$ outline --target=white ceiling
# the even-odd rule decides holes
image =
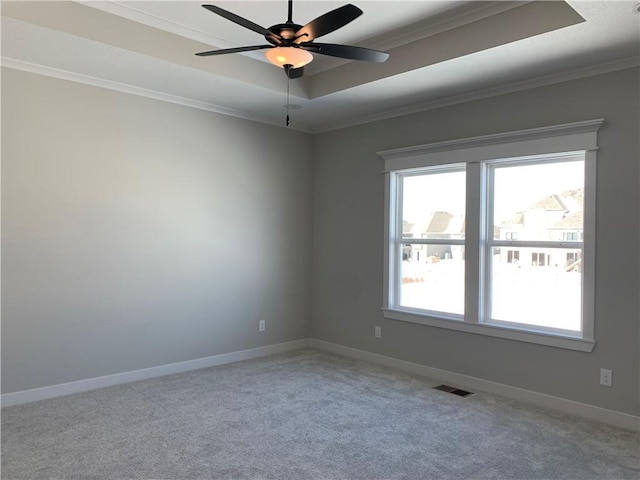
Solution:
[[[638,65],[640,53],[640,15],[635,1],[501,1],[497,2],[459,1],[392,1],[350,0],[365,12],[360,18],[317,41],[355,45],[389,51],[390,58],[385,64],[354,62],[319,55],[305,68],[305,78],[290,81],[291,102],[303,108],[290,111],[293,128],[313,133],[463,101]],[[203,2],[183,1],[51,2],[2,2],[2,62],[5,66],[83,82],[273,124],[284,126],[287,80],[282,70],[266,62],[262,52],[197,58],[194,53],[208,50],[266,43],[260,35],[201,8]],[[286,21],[287,1],[216,1],[210,2],[265,27]],[[294,21],[301,25],[347,2],[294,0]]]

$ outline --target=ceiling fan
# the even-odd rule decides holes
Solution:
[[[364,12],[350,3],[322,15],[303,26],[294,23],[292,19],[293,0],[288,0],[288,18],[286,22],[265,28],[233,13],[213,5],[201,5],[206,9],[220,16],[237,24],[262,35],[269,44],[223,49],[197,53],[198,56],[209,56],[267,49],[266,56],[268,60],[277,66],[284,68],[287,77],[291,79],[303,77],[304,66],[313,60],[311,52],[336,57],[360,61],[383,62],[389,57],[388,53],[360,47],[326,43],[314,43],[315,39],[339,29],[354,20]]]

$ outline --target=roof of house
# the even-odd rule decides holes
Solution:
[[[570,212],[578,211],[579,210],[583,210],[584,198],[584,190],[581,188],[578,189],[565,191],[560,194],[565,204],[568,208]]]
[[[583,211],[578,211],[573,213],[566,215],[559,221],[549,228],[556,229],[583,229]]]
[[[558,194],[553,194],[539,200],[530,206],[523,211],[541,210],[548,211],[568,211],[567,207]]]
[[[459,236],[465,234],[466,219],[465,215],[458,215],[443,211],[431,212],[425,221],[412,223],[413,222],[403,221],[403,233],[407,234],[412,233],[421,235],[424,239],[432,235],[454,235]],[[498,227],[494,225],[494,235],[499,232]]]
[[[582,228],[582,216],[584,192],[582,188],[565,191],[559,194],[551,194],[537,201],[526,208],[509,219],[502,222],[500,227],[505,227],[517,225],[524,225],[526,212],[535,211],[564,211],[565,215],[562,220],[553,225],[551,228],[563,228],[568,229]]]
[[[441,211],[437,211],[432,213],[430,218],[424,231],[424,233],[430,234],[441,233],[448,233],[450,223],[454,215],[448,212]]]
[[[500,226],[519,225],[523,225],[524,223],[524,214],[522,213],[518,213],[511,218],[502,222]]]
[[[404,221],[403,222],[403,233],[410,233],[415,224],[410,222]]]

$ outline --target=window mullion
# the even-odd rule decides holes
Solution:
[[[402,269],[401,265],[402,259],[403,220],[404,180],[404,175],[398,174],[395,177],[396,181],[394,182],[395,188],[394,194],[395,196],[395,210],[394,217],[395,239],[393,252],[395,264],[393,282],[394,285],[393,302],[395,306],[399,306],[401,299],[402,273]]]
[[[480,163],[469,163],[466,167],[466,205],[465,228],[465,306],[464,321],[470,323],[479,323],[481,316],[481,291],[482,259],[481,250],[482,194],[482,167]]]

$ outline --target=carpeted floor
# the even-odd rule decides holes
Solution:
[[[423,378],[363,362],[308,349],[2,409],[2,478],[109,479],[472,479],[639,479],[639,434],[559,413],[480,393],[464,398],[432,389],[434,384]]]

